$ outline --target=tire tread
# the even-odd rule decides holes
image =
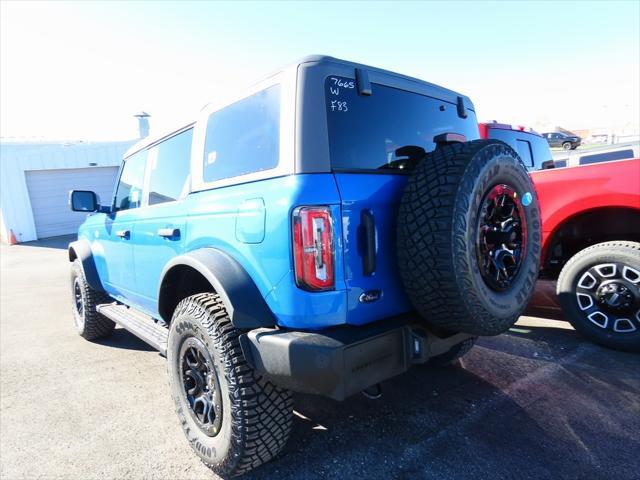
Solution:
[[[219,464],[209,463],[203,457],[203,463],[217,473],[227,476],[241,475],[269,461],[279,453],[287,442],[292,424],[293,396],[291,392],[276,386],[265,378],[256,374],[247,363],[242,352],[239,341],[240,331],[234,327],[219,295],[212,293],[202,293],[184,299],[177,307],[174,314],[174,320],[185,314],[195,317],[207,331],[224,361],[225,367],[224,375],[228,386],[231,406],[232,438],[233,444],[227,457]]]
[[[614,253],[625,254],[631,253],[640,262],[640,242],[620,240],[615,240],[595,244],[580,251],[571,257],[563,267],[557,280],[556,293],[565,316],[574,329],[593,342],[606,347],[618,350],[636,352],[640,351],[640,335],[632,334],[615,334],[611,332],[596,332],[589,326],[584,325],[585,320],[577,314],[575,308],[571,303],[574,295],[573,288],[574,281],[581,271],[580,266],[583,262],[591,260],[595,262],[606,262]]]
[[[502,332],[517,320],[533,290],[533,281],[528,295],[521,299],[522,308],[503,316],[497,316],[489,312],[476,292],[471,275],[472,269],[477,267],[468,260],[469,243],[466,237],[467,225],[467,213],[471,207],[472,192],[486,162],[497,152],[502,152],[516,158],[526,176],[526,169],[515,152],[504,143],[494,140],[476,140],[470,142],[447,145],[428,153],[409,178],[399,209],[397,221],[397,254],[399,270],[409,299],[418,312],[432,328],[452,332],[465,332],[475,335],[494,335]],[[530,276],[537,276],[537,259],[534,273]],[[531,188],[531,193],[535,196],[535,189]]]
[[[83,291],[84,309],[84,328],[80,335],[87,340],[94,340],[107,337],[112,334],[115,328],[115,323],[109,319],[97,312],[96,307],[101,304],[110,303],[112,300],[107,293],[95,290],[87,283],[81,263],[79,259],[75,259],[72,264],[72,270],[71,277],[73,290],[73,279],[76,277],[80,278],[81,287]],[[74,315],[76,314],[74,305]]]

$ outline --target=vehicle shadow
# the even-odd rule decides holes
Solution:
[[[564,349],[571,349],[586,341],[579,333],[574,330],[568,322],[560,321],[552,319],[546,319],[539,317],[545,324],[544,320],[552,320],[554,324],[546,325],[534,325],[523,322],[517,324],[502,335],[525,339],[536,342],[542,342],[548,344],[552,344]],[[486,337],[483,341],[483,345],[487,343]]]
[[[552,478],[608,478],[609,467],[616,471],[618,456],[633,464],[634,458],[619,450],[626,444],[640,445],[632,433],[621,433],[616,425],[627,420],[629,409],[639,411],[640,378],[636,371],[636,357],[594,346],[581,337],[559,313],[530,309],[527,313],[541,316],[522,318],[511,330],[500,336],[480,338],[475,348],[456,365],[446,368],[415,366],[407,373],[383,383],[383,398],[372,401],[359,394],[341,402],[309,395],[295,395],[293,428],[289,442],[279,457],[244,477],[253,479],[284,478],[458,478],[462,477],[535,479]],[[602,368],[602,362],[622,365],[616,376]],[[622,478],[631,478],[625,467],[620,473]],[[528,374],[533,379],[521,382]],[[612,404],[619,405],[618,409],[610,410]]]
[[[532,297],[524,313],[526,315],[557,320],[564,320],[563,314],[556,293],[556,284],[555,280],[550,280],[542,279],[537,281]]]
[[[67,250],[69,244],[77,239],[77,235],[62,235],[64,236],[51,237],[29,242],[24,242],[17,245],[31,247],[47,248]]]
[[[145,351],[150,352],[156,351],[155,349],[125,329],[123,328],[116,328],[109,337],[95,340],[92,342],[100,345],[115,348],[129,350]]]
[[[589,452],[598,447],[593,440],[573,433],[571,419],[548,427],[505,391],[460,365],[447,368],[415,367],[406,374],[384,383],[381,400],[371,401],[359,394],[341,403],[315,396],[299,395],[295,397],[295,415],[290,440],[278,458],[244,477],[262,479],[282,477],[289,478],[457,478],[464,476],[479,478],[583,478],[606,478],[595,473]],[[567,461],[561,452],[574,447],[587,452],[576,456],[588,458],[581,467]],[[489,350],[476,355],[473,362],[482,361],[482,357],[495,355]],[[559,449],[549,447],[558,442],[558,438],[571,439]],[[553,405],[549,413],[553,417],[563,395],[558,392],[558,405]]]
[[[517,325],[498,337],[482,337],[478,342],[484,349],[491,350],[502,355],[508,355],[514,358],[526,359],[536,361],[555,362],[574,350],[588,342],[574,330],[569,327],[547,326]],[[523,345],[529,345],[531,348],[523,348]]]

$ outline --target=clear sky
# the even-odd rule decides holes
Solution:
[[[567,128],[614,126],[640,122],[640,1],[572,2],[265,2],[69,2],[19,2],[0,0],[0,135],[74,139],[119,139],[135,137],[136,124],[131,115],[142,109],[152,114],[152,129],[166,128],[194,117],[204,104],[232,90],[237,90],[301,56],[314,53],[330,55],[412,75],[469,95],[474,101],[479,119],[534,125],[561,125]]]

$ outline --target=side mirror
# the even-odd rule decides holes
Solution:
[[[95,212],[100,208],[97,195],[91,191],[74,190],[70,192],[70,196],[69,201],[72,211],[83,212]]]

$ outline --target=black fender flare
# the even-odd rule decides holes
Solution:
[[[164,268],[161,274],[158,295],[158,310],[163,319],[169,321],[172,313],[168,307],[171,302],[163,289],[167,277],[174,268],[190,267],[198,272],[206,279],[213,289],[221,298],[234,327],[244,330],[265,327],[272,327],[276,325],[275,317],[251,277],[237,260],[221,250],[210,247],[205,247],[173,258]]]
[[[85,239],[80,239],[69,244],[68,251],[69,261],[72,262],[78,258],[81,262],[85,278],[91,288],[97,291],[105,291],[97,271],[93,257],[89,241]]]

